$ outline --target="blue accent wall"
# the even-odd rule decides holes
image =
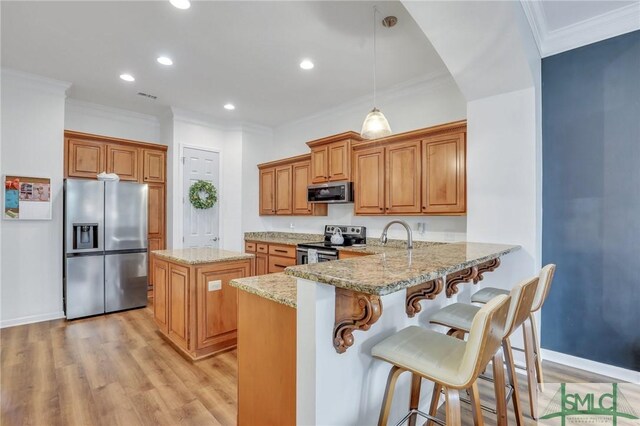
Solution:
[[[640,30],[547,58],[542,60],[543,192],[543,263],[557,263],[557,270],[554,282],[542,313],[542,347],[547,349],[633,370],[640,370]]]

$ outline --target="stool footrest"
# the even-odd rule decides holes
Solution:
[[[408,412],[406,416],[401,419],[395,426],[399,426],[405,423],[412,415],[417,414],[442,426],[446,426],[446,423],[444,421],[432,416],[417,409],[413,409]]]

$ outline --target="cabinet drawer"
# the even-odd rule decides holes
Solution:
[[[268,244],[257,244],[256,249],[258,253],[267,253],[269,252],[268,248]]]
[[[295,261],[296,255],[296,246],[273,245],[269,245],[269,254],[279,256],[293,258]]]
[[[289,266],[294,266],[296,263],[296,258],[291,258],[283,257],[279,256],[269,255],[268,266],[268,273],[275,273],[284,271],[285,268]]]
[[[252,253],[256,251],[256,243],[252,242],[245,242],[245,252],[248,252]]]

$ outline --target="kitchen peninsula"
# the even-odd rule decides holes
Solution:
[[[231,285],[239,288],[240,340],[245,332],[252,337],[239,345],[239,417],[260,407],[265,398],[292,418],[292,402],[285,396],[296,395],[296,422],[280,417],[280,424],[374,424],[381,403],[388,367],[370,357],[370,348],[392,333],[406,326],[420,324],[421,300],[433,300],[441,293],[453,298],[459,291],[462,283],[479,283],[485,274],[499,267],[502,257],[517,250],[520,246],[463,242],[447,244],[430,244],[411,250],[395,247],[363,247],[343,248],[342,251],[363,255],[343,260],[287,267],[284,273],[232,280]],[[257,379],[291,376],[282,374],[288,369],[295,372],[296,382],[272,381],[268,397],[250,390]],[[243,377],[243,360],[248,361],[257,349],[273,356],[254,369],[255,377]],[[258,322],[256,305],[275,313],[273,323]],[[243,313],[254,316],[252,321],[242,321]],[[266,332],[270,333],[271,339],[258,338]]]
[[[162,336],[183,355],[192,360],[198,360],[228,349],[235,347],[237,339],[237,289],[228,285],[231,279],[251,276],[254,269],[254,255],[229,251],[213,248],[186,248],[188,249],[152,251],[151,256],[151,269],[150,278],[155,288],[154,307],[154,317]]]

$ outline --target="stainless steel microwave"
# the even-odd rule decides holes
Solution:
[[[308,195],[307,199],[309,203],[349,203],[353,202],[352,186],[352,182],[343,181],[339,182],[332,182],[321,184],[309,185],[307,193]]]

